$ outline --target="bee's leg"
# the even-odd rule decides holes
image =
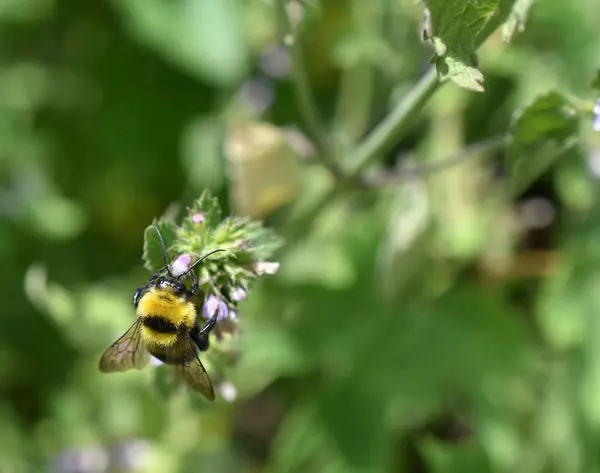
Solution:
[[[209,347],[209,333],[201,333],[201,330],[197,326],[190,332],[190,336],[200,351],[207,351]]]
[[[190,332],[190,336],[195,343],[201,351],[206,351],[209,347],[209,337],[210,333],[214,328],[216,324],[217,320],[216,314],[215,316],[211,317],[201,329],[197,326]]]
[[[215,313],[215,315],[209,319],[199,332],[200,335],[206,335],[208,336],[215,326],[217,321],[217,317]]]
[[[148,281],[151,282],[155,281],[160,275],[165,268],[162,268],[157,272],[152,275],[149,279]]]
[[[192,269],[189,274],[193,281],[193,283],[189,291],[188,292],[190,296],[194,295],[198,292],[199,288],[199,282],[197,277],[194,271]]]

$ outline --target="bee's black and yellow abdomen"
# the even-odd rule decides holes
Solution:
[[[170,333],[176,333],[180,331],[179,327],[168,320],[160,316],[151,315],[145,317],[141,319],[142,324],[149,329],[159,333],[169,334]]]

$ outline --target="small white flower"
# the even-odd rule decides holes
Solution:
[[[258,262],[254,264],[255,271],[260,275],[265,274],[274,275],[278,271],[280,264],[277,262]]]
[[[245,290],[244,289],[240,287],[236,287],[231,293],[231,297],[235,302],[239,302],[244,299],[245,299],[246,295],[247,295]]]
[[[235,386],[231,382],[227,381],[222,381],[219,386],[219,391],[221,395],[226,401],[230,402],[234,401],[237,397],[237,390]]]

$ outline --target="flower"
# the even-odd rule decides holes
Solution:
[[[204,214],[200,212],[193,214],[191,218],[193,222],[197,224],[200,223],[204,222],[205,218]]]
[[[248,239],[242,238],[235,241],[234,244],[235,247],[243,251],[248,251],[251,247],[251,245]]]
[[[246,298],[247,293],[242,287],[237,287],[232,290],[231,295],[231,299],[236,302],[239,302]]]
[[[260,275],[266,274],[273,275],[278,271],[279,267],[279,262],[255,262],[254,267],[255,271]]]
[[[192,261],[192,256],[186,254],[182,254],[172,263],[171,268],[171,272],[174,276],[178,276],[184,273],[189,267]]]
[[[83,471],[93,473],[104,473],[108,468],[111,460],[110,453],[100,446],[90,446],[88,447],[78,448],[62,452],[54,462],[53,469],[63,473],[78,473]]]
[[[593,111],[594,116],[593,127],[594,131],[600,131],[600,99],[598,99],[595,104],[592,111]]]
[[[115,466],[117,471],[129,472],[133,472],[145,469],[150,461],[152,447],[150,443],[144,440],[135,439],[137,440],[121,442],[114,446],[112,450],[112,462]]]
[[[150,361],[153,366],[162,366],[164,363],[160,360],[157,358],[153,356],[152,355]]]
[[[213,295],[210,295],[205,301],[203,307],[202,312],[203,318],[210,319],[216,315],[218,321],[222,320],[228,317],[229,310],[227,306],[224,301]]]
[[[221,395],[225,400],[229,402],[233,402],[237,397],[237,390],[235,386],[229,381],[222,381],[219,386],[218,389]]]

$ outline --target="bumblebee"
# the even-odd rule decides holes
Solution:
[[[103,353],[99,363],[99,370],[105,373],[126,371],[132,369],[142,369],[149,363],[150,355],[171,366],[177,376],[193,389],[200,392],[210,401],[215,400],[215,393],[210,379],[198,355],[209,348],[209,335],[217,322],[216,313],[201,329],[197,324],[198,313],[192,299],[199,290],[199,283],[193,269],[207,257],[222,250],[218,249],[211,252],[198,259],[184,272],[176,276],[173,275],[168,264],[166,251],[163,238],[157,226],[153,224],[160,240],[165,266],[149,278],[147,284],[137,289],[133,297],[133,304],[136,309],[137,318],[131,327]],[[185,288],[184,277],[189,274],[193,282],[191,288]]]

